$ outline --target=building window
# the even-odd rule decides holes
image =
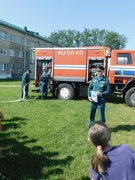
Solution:
[[[22,71],[23,68],[22,65],[19,64],[18,67],[18,71]]]
[[[7,40],[5,39],[7,39],[7,33],[5,32],[1,32],[1,39]]]
[[[10,50],[10,55],[11,57],[15,57],[15,50],[11,49]]]
[[[19,51],[18,56],[19,58],[23,58],[23,51]]]
[[[7,49],[5,48],[1,48],[1,55],[7,55]]]
[[[10,41],[13,42],[15,42],[15,35],[11,35],[10,37]]]
[[[11,71],[14,71],[15,67],[14,69],[14,64],[11,64],[10,67]]]
[[[132,59],[131,54],[125,53],[121,54],[123,53],[118,53],[117,58],[117,64],[132,64]]]
[[[23,45],[23,38],[19,37],[18,42],[20,45]]]
[[[32,48],[35,48],[36,46],[36,42],[32,41]]]
[[[0,70],[5,70],[6,68],[6,64],[0,64]]]

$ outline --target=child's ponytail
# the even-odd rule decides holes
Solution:
[[[91,164],[93,169],[96,173],[100,173],[100,174],[104,172],[105,172],[106,166],[109,160],[109,158],[104,154],[102,150],[102,146],[97,146],[97,150],[96,154],[94,154],[91,160]]]
[[[103,148],[104,150],[108,145],[108,141],[110,140],[111,136],[110,130],[109,130],[108,126],[104,123],[100,121],[96,121],[98,122],[93,123],[90,128],[88,134],[88,139],[97,149],[97,151],[93,156],[91,160],[91,164],[93,169],[96,173],[100,173],[100,174],[104,172],[105,172],[107,163],[108,163],[109,159],[107,155],[103,152]]]

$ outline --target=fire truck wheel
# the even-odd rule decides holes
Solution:
[[[73,99],[74,97],[74,91],[73,87],[69,84],[60,84],[57,89],[57,95],[58,99],[67,100]]]
[[[134,107],[135,105],[135,87],[134,87],[130,89],[126,92],[125,97],[125,101],[128,106]]]

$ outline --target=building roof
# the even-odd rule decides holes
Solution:
[[[6,27],[8,27],[15,30],[19,31],[25,34],[28,34],[29,35],[37,38],[45,41],[52,44],[59,46],[59,45],[54,43],[50,41],[44,37],[38,34],[40,33],[36,32],[35,32],[27,30],[27,28],[25,25],[24,29],[17,26],[4,21],[0,19],[0,25],[2,25]]]

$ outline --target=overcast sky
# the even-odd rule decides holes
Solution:
[[[74,30],[82,32],[86,28],[91,29],[95,28],[108,30],[109,31],[113,31],[119,33],[120,35],[124,35],[128,38],[128,42],[126,48],[127,49],[135,49],[135,0],[0,0],[0,19],[7,22],[22,28],[26,25],[28,30],[36,32],[43,36],[49,36],[52,32],[60,30]]]

